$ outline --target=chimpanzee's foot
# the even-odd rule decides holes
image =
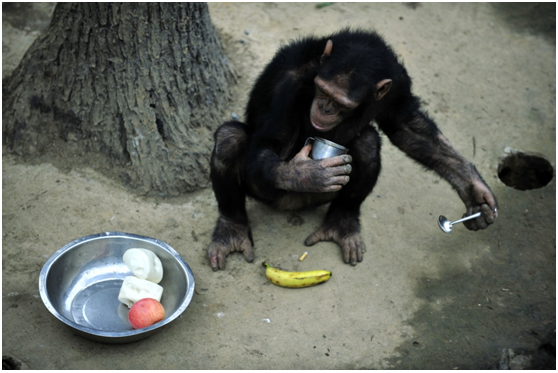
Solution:
[[[253,262],[254,258],[253,241],[251,231],[248,225],[234,223],[221,216],[218,221],[212,237],[212,241],[208,249],[208,257],[211,266],[214,271],[221,269],[225,269],[225,260],[227,255],[232,252],[243,252],[246,261]]]
[[[349,263],[354,266],[363,260],[363,254],[365,250],[365,245],[361,237],[359,225],[357,220],[357,230],[347,231],[347,230],[343,223],[329,224],[325,223],[315,232],[309,236],[305,241],[305,245],[311,246],[321,241],[335,241],[341,248],[344,262]]]

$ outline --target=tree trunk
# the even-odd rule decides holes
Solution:
[[[29,49],[12,75],[3,82],[3,142],[11,151],[23,156],[43,154],[55,141],[65,140],[65,152],[84,153],[91,152],[106,154],[113,166],[122,168],[123,182],[142,193],[156,192],[167,195],[177,195],[207,186],[209,182],[209,160],[212,148],[212,134],[221,121],[229,99],[229,86],[235,79],[215,32],[205,3],[58,3],[50,26]]]

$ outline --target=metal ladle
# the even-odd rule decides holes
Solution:
[[[474,214],[455,221],[451,222],[444,216],[443,215],[439,216],[438,221],[440,228],[446,233],[451,233],[453,225],[459,223],[476,218],[481,216],[481,212],[478,212]]]

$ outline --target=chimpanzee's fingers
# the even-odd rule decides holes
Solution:
[[[350,264],[354,266],[359,262],[363,261],[364,244],[360,235],[358,234],[353,234],[342,239],[339,243],[342,248],[343,259],[345,263]]]
[[[345,165],[334,167],[328,169],[330,175],[332,176],[345,175],[349,175],[352,171],[352,166],[349,164],[345,164]]]
[[[482,217],[487,224],[491,224],[495,221],[497,213],[494,212],[492,207],[486,204],[482,204],[484,205],[481,205],[481,209]]]
[[[312,246],[318,242],[327,240],[324,230],[320,228],[307,237],[304,243],[307,246]]]
[[[350,264],[355,265],[358,263],[356,262],[362,262],[363,258],[363,253],[365,249],[365,246],[363,241],[360,235],[358,235],[353,239],[354,245],[355,253],[355,260]]]
[[[462,223],[470,230],[476,231],[480,229],[486,229],[491,224],[495,222],[496,216],[491,206],[483,203],[480,207],[468,208],[466,213],[462,215],[464,217],[469,216],[480,211],[481,212],[481,216],[477,218]]]
[[[225,261],[226,253],[224,253],[225,249],[220,245],[215,243],[211,243],[208,249],[208,257],[211,266],[214,271],[225,268]]]
[[[224,270],[225,268],[226,254],[222,253],[224,252],[220,250],[217,254],[217,258],[219,267],[219,269]]]
[[[475,219],[474,218],[477,228],[480,229],[485,229],[489,226],[482,215],[481,216]]]
[[[350,180],[350,177],[348,176],[336,176],[328,179],[328,185],[339,185],[343,186],[347,184]]]
[[[323,167],[327,168],[330,167],[342,166],[348,164],[352,162],[352,158],[350,155],[346,154],[329,158],[323,159],[320,161]]]
[[[467,210],[475,209],[474,213],[475,212],[481,211],[486,224],[492,224],[498,216],[498,204],[495,197],[487,186],[483,182],[477,181],[472,183],[471,187],[471,199],[469,202],[469,209]],[[467,211],[468,213],[471,211]],[[478,227],[482,229],[482,227]]]
[[[215,254],[210,254],[209,259],[211,267],[213,271],[218,271],[219,269],[218,263],[217,260],[217,253],[213,253]]]
[[[208,253],[207,253],[211,268],[215,271],[217,271],[218,270],[217,253],[216,245],[212,243],[210,245],[208,249]]]
[[[318,242],[320,241],[320,240],[317,235],[317,232],[314,232],[305,239],[304,244],[306,246],[312,246]]]
[[[363,258],[363,254],[365,250],[365,245],[363,241],[361,240],[359,240],[357,244],[357,260],[358,262],[362,262]]]
[[[351,253],[350,263],[352,266],[356,266],[357,262],[357,253],[358,249],[357,244],[358,243],[353,240],[350,240],[349,242]]]
[[[342,251],[343,259],[344,263],[348,264],[350,262],[351,258],[351,251],[350,244],[349,242],[345,242],[342,247]]]
[[[481,211],[482,217],[486,222],[488,224],[492,224],[497,217],[498,212],[497,208],[497,204],[494,197],[491,193],[484,193],[481,201],[477,201],[478,206],[474,207],[475,212]],[[485,229],[480,227],[478,228]]]
[[[317,192],[321,193],[329,193],[338,192],[342,189],[342,185],[331,185],[329,186],[324,187],[319,191]]]
[[[343,186],[347,184],[350,178],[347,176],[343,177],[339,177],[333,178],[328,180],[327,184],[323,185],[319,190],[316,191],[319,193],[327,193],[336,192],[340,191],[343,187]]]
[[[484,196],[484,200],[488,206],[491,213],[490,215],[492,215],[494,219],[498,217],[498,205],[496,200],[494,196],[490,193],[485,193]],[[482,206],[486,206],[484,204],[480,207],[482,211]],[[484,215],[484,210],[483,212],[483,217]]]
[[[243,253],[244,257],[247,262],[251,263],[254,261],[255,257],[254,251],[252,246],[249,240],[244,240],[244,241],[241,246],[241,250]]]
[[[481,216],[477,218],[472,220],[472,224],[477,228],[472,230],[476,230],[481,229],[486,229],[489,225],[493,223],[495,219],[495,215],[493,210],[490,206],[486,204],[482,204],[480,208],[475,208],[474,211],[476,214],[480,209]]]
[[[477,225],[477,220],[483,218],[478,218],[476,219],[468,220],[463,222],[464,226],[468,229],[473,231],[477,231],[479,228]],[[473,214],[477,212],[478,211],[474,211],[472,208],[468,208],[466,214],[465,212],[462,216],[462,218],[464,218]]]
[[[295,156],[295,158],[309,159],[309,153],[311,152],[312,146],[311,144],[304,146]]]

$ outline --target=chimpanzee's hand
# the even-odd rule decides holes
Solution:
[[[465,217],[481,211],[481,216],[475,219],[470,220],[463,223],[469,230],[476,231],[480,229],[486,229],[489,225],[493,223],[498,216],[498,205],[495,196],[487,185],[480,180],[473,180],[465,194],[461,197],[467,208],[466,213],[462,216]]]
[[[351,164],[353,158],[349,155],[342,155],[320,160],[313,160],[308,156],[312,145],[308,145],[303,147],[299,153],[290,161],[279,166],[277,170],[277,184],[280,189],[297,192],[312,192],[317,193],[332,192],[336,192],[349,182],[352,169]]]

